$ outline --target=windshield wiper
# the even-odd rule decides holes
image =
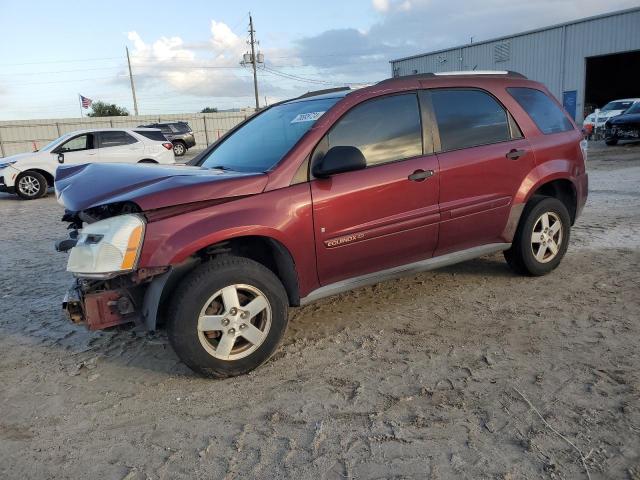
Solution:
[[[211,169],[219,169],[225,171],[235,171],[235,170],[229,167],[222,165],[217,165],[219,166],[208,167]]]

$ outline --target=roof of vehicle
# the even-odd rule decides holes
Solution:
[[[92,133],[106,131],[161,131],[157,128],[139,127],[124,127],[120,128],[112,127],[114,128],[108,127],[110,128],[101,128],[85,129],[68,132],[60,136],[67,136],[80,134],[85,133]]]

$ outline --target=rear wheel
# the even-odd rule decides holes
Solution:
[[[173,143],[173,147],[174,155],[180,157],[178,156],[182,156],[186,153],[187,149],[186,146],[183,142],[179,141],[177,141]]]
[[[285,332],[288,321],[288,307],[286,293],[278,278],[268,269],[255,261],[243,257],[224,256],[206,263],[195,269],[181,284],[174,294],[168,317],[168,333],[170,342],[180,359],[193,370],[205,376],[221,378],[247,373],[267,361],[274,352]]]
[[[525,209],[510,249],[504,252],[505,257],[510,267],[517,273],[534,276],[539,276],[547,274],[558,266],[567,250],[570,233],[570,217],[566,206],[559,200],[553,197],[535,196],[530,200]]]
[[[48,185],[44,176],[38,172],[30,171],[20,173],[16,179],[16,192],[18,196],[26,200],[32,200],[42,197],[47,194]]]

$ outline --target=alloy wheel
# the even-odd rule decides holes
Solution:
[[[30,197],[35,196],[39,192],[41,187],[40,183],[38,179],[32,176],[28,175],[23,175],[20,179],[18,183],[18,188],[21,193],[26,196]]]
[[[234,284],[226,287],[218,291],[208,299],[201,311],[198,320],[198,334],[201,344],[209,354],[218,359],[232,361],[243,358],[251,354],[261,346],[267,338],[271,324],[272,313],[270,304],[265,294],[255,287],[244,284]]]
[[[549,262],[555,258],[560,250],[563,239],[563,226],[560,218],[555,212],[545,212],[538,218],[534,224],[531,240],[531,246],[532,252],[536,260],[541,263],[545,263]]]

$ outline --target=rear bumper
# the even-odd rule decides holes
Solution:
[[[181,139],[185,142],[185,143],[188,149],[196,145],[196,143],[194,135],[188,135]]]
[[[577,203],[576,214],[575,218],[577,219],[580,215],[586,203],[588,195],[588,174],[585,172],[577,177],[576,178],[576,197]]]

